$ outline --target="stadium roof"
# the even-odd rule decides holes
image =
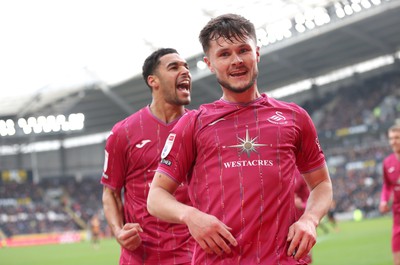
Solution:
[[[351,75],[358,72],[357,68],[351,66],[366,62],[373,62],[378,64],[383,60],[387,65],[380,70],[400,68],[398,61],[400,48],[400,1],[384,1],[385,3],[347,16],[341,19],[332,19],[331,23],[294,35],[289,38],[263,46],[261,50],[261,60],[259,64],[259,72],[258,86],[262,92],[270,91],[306,80],[316,86],[324,84],[319,78],[331,74],[339,69],[343,69]],[[151,96],[148,88],[143,81],[141,75],[137,75],[119,84],[111,86],[103,82],[99,82],[60,92],[49,92],[45,94],[38,93],[21,109],[14,113],[4,113],[3,117],[16,119],[20,117],[75,113],[85,113],[85,129],[81,132],[73,135],[96,133],[108,131],[115,122],[122,119],[150,102]],[[188,108],[195,108],[199,105],[220,98],[221,91],[213,75],[209,73],[208,69],[202,70],[197,68],[197,62],[202,59],[203,54],[199,53],[188,58],[193,78],[192,104]],[[22,142],[21,137],[7,137],[9,142]],[[318,1],[304,1],[299,8],[304,8],[306,4],[313,5]],[[58,135],[41,135],[35,139],[58,137]],[[280,1],[282,5],[300,1]],[[333,1],[325,1],[326,5]]]

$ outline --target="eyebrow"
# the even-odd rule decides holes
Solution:
[[[174,61],[172,62],[167,64],[167,68],[171,67],[172,66],[184,65],[186,68],[188,65],[188,63],[187,62],[179,61]]]

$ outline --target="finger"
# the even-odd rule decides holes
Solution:
[[[289,242],[293,239],[295,232],[294,234],[294,230],[293,226],[290,226],[289,229],[287,238],[287,242]]]
[[[199,241],[197,241],[202,249],[207,253],[210,254],[214,253],[213,252],[209,247],[207,243],[203,240]]]
[[[208,244],[209,250],[210,248],[212,252],[218,255],[220,255],[222,252],[221,248],[216,244],[213,238],[209,238],[211,239],[206,240],[207,246]]]
[[[300,244],[297,250],[295,255],[294,256],[295,259],[298,260],[302,258],[308,254],[312,247],[312,244],[309,242],[303,242],[307,240],[303,240]]]
[[[226,244],[226,240],[230,245],[235,246],[237,246],[237,241],[234,237],[228,230],[228,229],[231,230],[231,228],[230,228],[225,225],[223,226],[227,228],[226,229],[222,229],[219,231],[219,235],[224,239],[223,242],[225,244],[220,244],[218,240],[218,245],[223,246],[223,245],[227,246],[223,248],[226,253],[226,248],[229,248],[229,252],[230,250],[230,249],[228,245]]]
[[[287,241],[290,242],[289,247],[287,253],[288,256],[294,256],[295,252],[296,254],[300,241],[299,243],[300,237],[297,235],[291,235],[292,239],[289,241],[289,236]]]
[[[141,227],[138,223],[126,223],[123,227],[124,230],[130,230],[134,229],[140,232],[144,232],[143,231]]]
[[[224,251],[226,253],[231,253],[231,249],[230,247],[224,239],[218,233],[216,237],[213,237],[213,239],[216,245],[219,249],[220,251]]]
[[[124,241],[124,247],[132,251],[136,249],[139,245],[140,246],[142,241],[140,236],[137,233],[136,235],[128,238]]]

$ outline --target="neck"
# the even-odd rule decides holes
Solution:
[[[236,103],[248,103],[255,100],[261,96],[257,88],[251,89],[248,90],[240,93],[236,93],[222,87],[223,91],[222,99],[229,102]]]
[[[153,101],[149,106],[151,113],[155,116],[160,120],[166,123],[169,123],[175,120],[184,114],[185,110],[183,105],[177,106],[179,105],[173,105],[166,103],[161,103],[157,104],[157,103]]]

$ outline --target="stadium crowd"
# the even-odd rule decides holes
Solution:
[[[360,208],[366,216],[374,217],[378,214],[378,207],[382,182],[381,171],[381,164],[384,157],[391,152],[386,139],[387,128],[395,122],[400,116],[400,77],[398,73],[391,73],[359,82],[357,86],[343,86],[334,92],[330,92],[301,104],[311,115],[320,134],[320,140],[326,154],[334,188],[334,198],[337,212],[350,212]],[[100,175],[90,176],[79,179],[73,177],[51,178],[42,179],[39,183],[20,183],[12,182],[0,184],[0,230],[8,237],[20,234],[45,233],[86,229],[93,215],[100,214],[102,235],[110,235],[102,210],[101,200],[102,186],[99,182]]]
[[[98,179],[89,177],[79,180],[72,177],[55,178],[55,177],[43,179],[38,184],[30,183],[18,183],[14,182],[4,183],[0,186],[0,228],[7,237],[20,234],[46,233],[72,231],[89,229],[89,224],[90,220],[94,215],[98,214],[102,222],[101,229],[104,235],[108,235],[109,232],[105,220],[101,214],[101,186]]]

